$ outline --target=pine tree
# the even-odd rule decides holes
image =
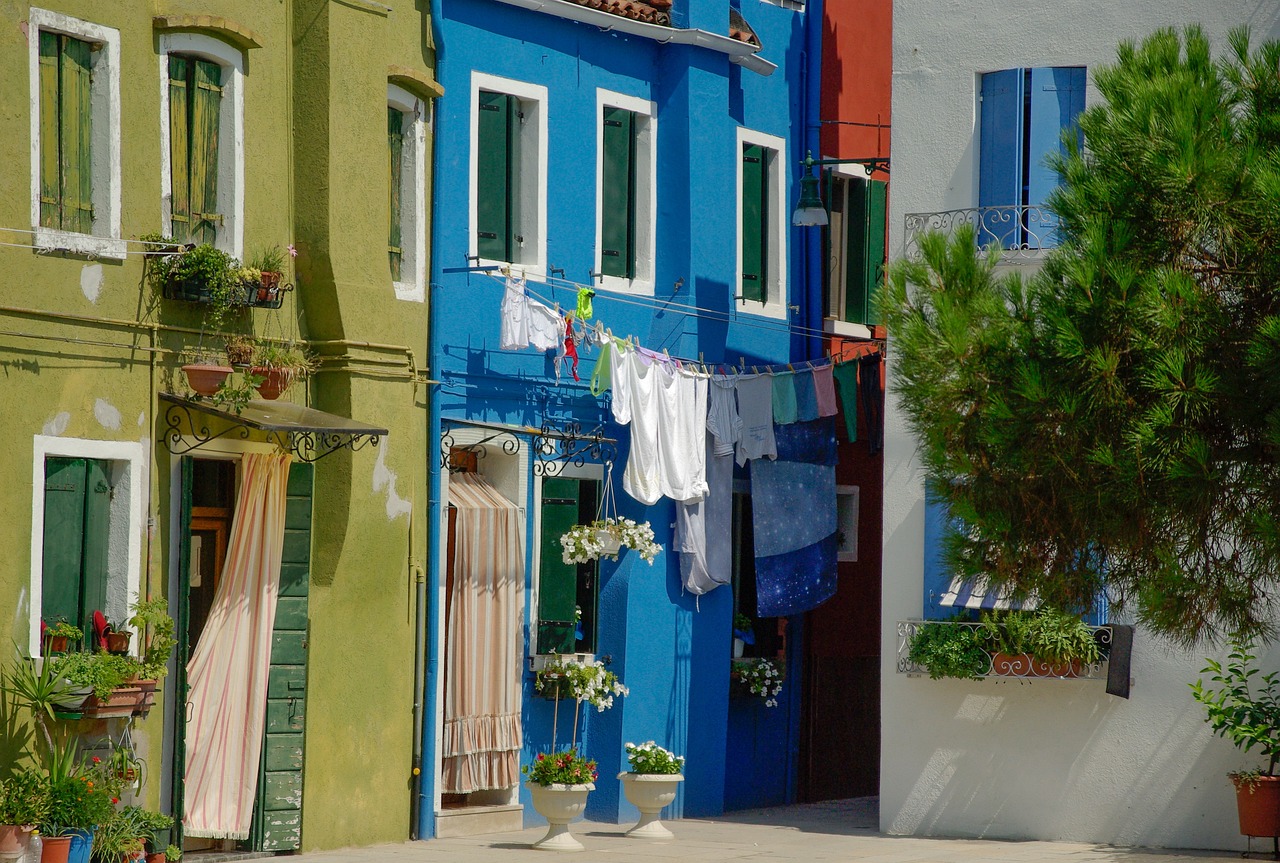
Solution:
[[[1228,55],[1216,62],[1200,29],[1158,31],[1140,44],[1122,43],[1116,64],[1096,71],[1095,82],[1105,101],[1080,115],[1086,149],[1065,134],[1066,155],[1053,160],[1063,182],[1048,203],[1060,220],[1060,246],[1031,278],[998,272],[999,251],[977,252],[972,230],[922,238],[920,260],[896,263],[883,299],[898,402],[919,440],[931,492],[963,526],[948,539],[944,557],[959,575],[978,576],[1064,608],[1086,612],[1104,590],[1114,610],[1129,610],[1147,627],[1186,645],[1234,632],[1274,636],[1280,578],[1280,42],[1251,50],[1246,28],[1230,33]]]

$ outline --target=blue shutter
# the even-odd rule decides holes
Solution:
[[[939,601],[948,590],[953,575],[944,564],[942,555],[944,541],[949,532],[954,530],[947,505],[935,497],[930,490],[931,480],[927,480],[923,547],[923,619],[944,619],[952,616],[954,610],[940,605]]]
[[[1039,68],[1030,70],[1031,88],[1030,101],[1027,203],[1033,207],[1043,205],[1049,195],[1059,184],[1059,176],[1045,163],[1052,153],[1066,153],[1062,143],[1063,131],[1075,125],[1084,107],[1086,73],[1084,67],[1060,67],[1056,68]],[[1052,216],[1043,210],[1041,214],[1048,222],[1029,222],[1030,242],[1035,248],[1039,236],[1039,248],[1050,248],[1057,244],[1054,236]],[[1081,136],[1077,126],[1075,135]]]
[[[979,207],[1006,207],[1022,204],[1023,178],[1022,148],[1023,138],[1023,105],[1025,97],[1024,69],[1011,69],[982,75],[981,88],[979,157]],[[984,246],[997,241],[1007,249],[1019,243],[1018,220],[1009,212],[997,217],[984,219],[978,238],[979,245]]]

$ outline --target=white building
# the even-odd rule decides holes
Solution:
[[[896,834],[1054,839],[1164,847],[1243,849],[1228,771],[1259,764],[1212,735],[1188,688],[1204,664],[1204,651],[1183,652],[1139,629],[1134,636],[1129,700],[1110,696],[1100,680],[934,680],[896,672],[899,641],[894,622],[920,618],[938,590],[925,574],[925,500],[917,447],[893,394],[894,355],[891,332],[888,350],[889,393],[886,408],[883,593],[881,829]],[[1146,0],[1010,4],[972,0],[895,0],[890,255],[897,258],[910,250],[909,216],[1000,205],[1030,213],[1029,229],[1018,240],[1034,247],[1041,239],[1038,205],[1048,182],[1034,155],[1045,140],[1056,141],[1058,120],[1078,97],[1070,93],[1087,77],[1083,103],[1099,101],[1092,70],[1113,62],[1119,40],[1140,40],[1158,28],[1200,23],[1221,53],[1230,27],[1250,24],[1255,43],[1280,37],[1280,5],[1271,0]],[[1009,246],[1016,228],[989,227]],[[950,224],[955,216],[937,216],[912,223]],[[989,217],[1002,211],[987,210],[985,225],[1018,225]],[[1266,668],[1280,666],[1280,650],[1263,661]],[[1033,267],[1035,251],[1020,256]]]

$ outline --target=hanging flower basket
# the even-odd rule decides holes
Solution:
[[[604,557],[615,559],[623,547],[637,551],[643,560],[651,565],[662,547],[654,541],[654,533],[649,522],[638,522],[617,515],[612,489],[612,465],[609,463],[597,519],[589,524],[577,524],[559,538],[562,548],[562,560],[567,564],[579,564]]]

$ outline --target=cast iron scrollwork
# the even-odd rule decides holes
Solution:
[[[220,438],[235,434],[239,440],[247,440],[250,435],[249,427],[237,424],[231,424],[216,433],[212,431],[207,421],[208,415],[194,411],[184,405],[171,403],[165,413],[166,428],[161,436],[166,448],[172,455],[183,455]]]

